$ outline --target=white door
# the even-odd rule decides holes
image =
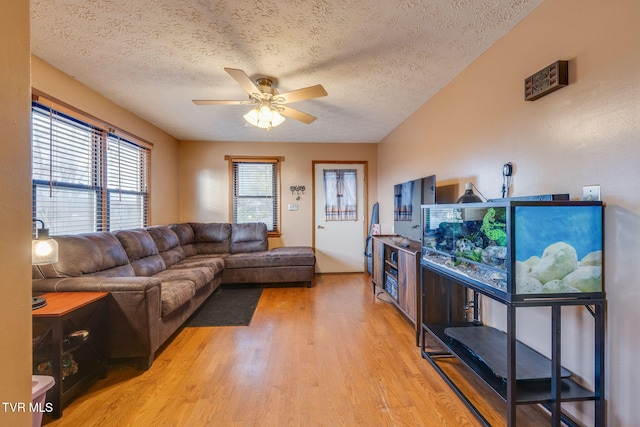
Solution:
[[[364,250],[366,225],[365,220],[366,207],[365,184],[365,165],[361,163],[314,163],[314,196],[315,200],[314,225],[314,236],[316,260],[316,273],[364,272],[365,264]],[[325,209],[326,198],[324,180],[325,170],[335,170],[337,169],[356,170],[356,220],[339,221],[333,220],[327,220]]]

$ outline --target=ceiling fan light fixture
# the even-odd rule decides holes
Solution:
[[[263,106],[259,109],[258,114],[258,118],[259,122],[270,122],[274,119],[274,114],[272,110],[267,106]]]
[[[255,84],[243,70],[225,67],[224,70],[249,94],[249,100],[192,100],[197,105],[252,105],[253,109],[242,116],[251,125],[269,130],[283,123],[286,117],[307,124],[314,122],[317,118],[306,113],[287,106],[285,104],[327,96],[327,92],[320,84],[290,91],[280,94],[273,86],[273,80],[267,77],[256,79]]]
[[[285,119],[278,111],[267,105],[262,105],[251,110],[243,116],[246,121],[252,125],[261,128],[269,130],[283,123]]]

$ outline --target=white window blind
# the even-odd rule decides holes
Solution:
[[[270,233],[280,233],[279,214],[279,159],[237,159],[227,158],[231,161],[232,189],[232,223],[265,222]]]
[[[149,176],[149,149],[123,139],[108,130],[70,116],[35,101],[32,105],[32,147],[33,217],[43,220],[52,235],[71,234],[146,226],[147,221],[148,180]]]
[[[107,182],[109,230],[115,230],[128,229],[146,226],[148,192],[147,185],[149,178],[149,163],[150,151],[112,134],[108,135],[107,142]]]

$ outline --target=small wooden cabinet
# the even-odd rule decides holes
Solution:
[[[395,305],[413,325],[416,330],[416,341],[419,337],[419,280],[419,261],[421,250],[420,243],[406,240],[396,236],[373,236],[372,277],[374,294],[377,286],[381,292],[386,293]]]
[[[32,312],[33,326],[33,373],[37,375],[49,375],[55,377],[55,384],[49,395],[54,410],[50,415],[54,418],[60,418],[65,404],[87,388],[98,377],[105,378],[107,369],[107,292],[54,292],[43,295],[48,304]]]

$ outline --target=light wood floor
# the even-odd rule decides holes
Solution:
[[[108,375],[66,407],[60,420],[51,420],[45,416],[43,423],[52,426],[386,426],[479,426],[478,422],[453,392],[420,354],[413,328],[394,307],[373,296],[369,275],[364,274],[318,275],[313,287],[265,288],[250,327],[184,328],[159,352],[151,369],[143,373],[126,363],[110,365]],[[470,384],[490,423],[497,426],[504,425],[502,401],[482,385]],[[538,426],[549,423],[535,408],[518,407],[518,426]],[[473,380],[473,376],[460,371],[460,377]],[[450,369],[462,369],[453,362]]]

